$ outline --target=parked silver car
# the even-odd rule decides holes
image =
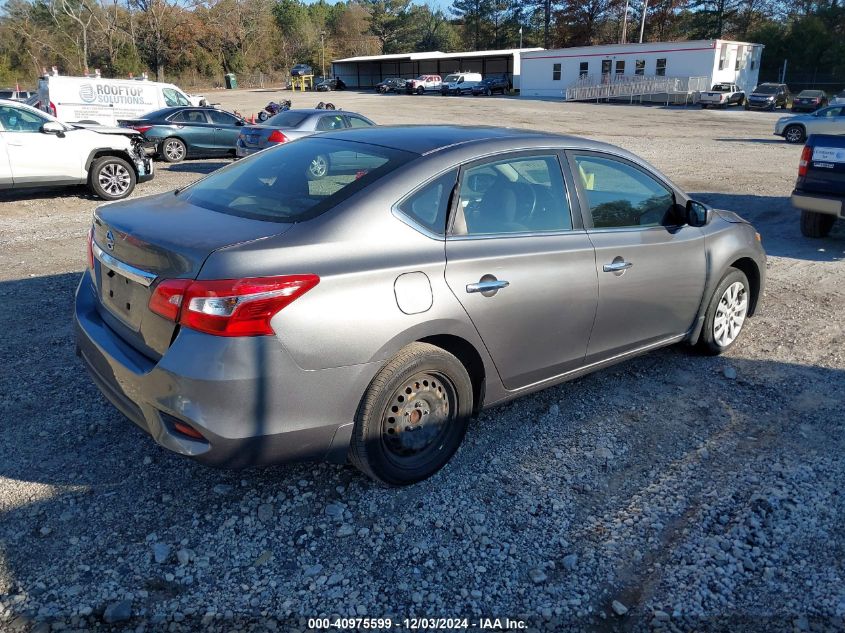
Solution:
[[[781,136],[789,143],[803,143],[810,134],[845,134],[845,106],[840,105],[823,108],[811,113],[782,117],[775,124],[774,134]]]
[[[719,354],[733,345],[763,293],[766,264],[758,233],[737,215],[695,202],[647,163],[618,147],[579,138],[496,128],[423,126],[367,128],[315,135],[238,161],[179,191],[101,207],[94,213],[88,265],[76,293],[75,321],[79,353],[99,388],[119,409],[167,449],[211,463],[234,466],[298,459],[350,460],[373,479],[395,486],[415,482],[437,472],[460,446],[470,417],[480,410],[608,366],[653,349],[684,341]],[[308,170],[316,156],[328,156],[329,172],[315,180]]]
[[[236,146],[236,156],[241,158],[267,148],[319,132],[340,130],[350,128],[370,127],[376,125],[371,120],[357,113],[336,110],[316,109],[297,109],[283,111],[271,117],[261,124],[255,124],[244,127],[239,135]],[[325,164],[315,164],[314,169],[318,171],[315,176],[325,173]]]

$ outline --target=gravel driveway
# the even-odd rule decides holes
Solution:
[[[613,142],[642,155],[703,200],[738,212],[755,222],[770,256],[767,291],[761,315],[751,320],[741,340],[724,358],[701,357],[680,346],[663,350],[486,412],[472,424],[463,446],[450,464],[429,481],[401,490],[377,488],[349,466],[306,464],[231,472],[208,469],[161,449],[103,400],[75,357],[70,316],[73,293],[84,263],[85,236],[95,202],[82,190],[0,193],[0,359],[0,631],[99,630],[307,631],[312,617],[392,618],[395,631],[411,628],[413,618],[467,618],[466,627],[480,629],[486,618],[510,618],[531,630],[644,631],[845,631],[845,230],[839,225],[829,239],[811,241],[800,236],[797,216],[788,201],[801,150],[770,136],[775,115],[751,112],[559,103],[539,100],[349,95],[331,95],[337,104],[383,122],[483,121],[577,133]],[[135,196],[182,186],[227,161],[192,161],[161,169]],[[213,94],[214,99],[249,114],[280,93],[237,91]],[[312,106],[319,98],[296,95],[295,105]]]

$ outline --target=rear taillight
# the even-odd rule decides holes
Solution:
[[[812,158],[813,149],[809,146],[804,146],[799,164],[798,177],[805,177],[808,169],[808,165]]]
[[[149,130],[154,126],[151,125],[133,125],[132,128],[142,134],[146,133]]]
[[[93,238],[94,231],[92,226],[89,230],[88,234],[87,243],[87,255],[88,267],[93,270],[94,266]]]
[[[278,312],[319,283],[318,275],[307,274],[234,280],[166,280],[158,284],[149,302],[150,309],[163,317],[195,330],[221,336],[247,336],[270,335],[274,332],[269,322]]]
[[[158,284],[148,303],[150,310],[163,317],[174,322],[178,321],[179,315],[185,292],[189,286],[193,283],[193,280],[187,279],[178,279],[174,280],[165,280]]]
[[[288,141],[288,138],[279,130],[275,130],[268,136],[268,142],[277,143],[284,143]]]

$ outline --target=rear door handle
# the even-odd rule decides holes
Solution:
[[[603,272],[622,272],[632,267],[633,263],[624,261],[623,259],[618,261],[613,261],[612,263],[603,265]]]
[[[486,280],[466,285],[466,293],[480,293],[495,292],[509,286],[509,282],[504,280]]]

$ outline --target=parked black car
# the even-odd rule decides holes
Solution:
[[[245,124],[244,120],[235,114],[211,107],[169,107],[149,113],[138,119],[122,120],[118,123],[123,127],[129,127],[141,132],[147,141],[156,143],[158,157],[167,162],[176,163],[188,158],[223,156],[234,156],[238,137]]]
[[[757,86],[746,101],[745,106],[745,110],[754,109],[773,110],[778,107],[785,109],[790,106],[792,96],[786,84],[772,83],[764,83]]]
[[[820,108],[825,107],[829,104],[829,100],[825,92],[821,90],[803,90],[795,97],[791,108],[793,112],[813,112]]]
[[[313,75],[312,67],[307,64],[297,64],[292,67],[290,72],[291,76],[296,76]]]
[[[406,80],[404,79],[392,77],[393,78],[386,78],[375,86],[376,91],[382,93],[396,92],[397,93],[405,90]]]
[[[495,93],[507,94],[510,89],[510,79],[505,75],[495,77],[489,77],[485,78],[477,85],[472,88],[472,93],[474,96],[485,95],[490,96]]]
[[[333,78],[324,79],[316,84],[315,89],[318,91],[337,91],[346,89],[346,84],[338,77]]]

